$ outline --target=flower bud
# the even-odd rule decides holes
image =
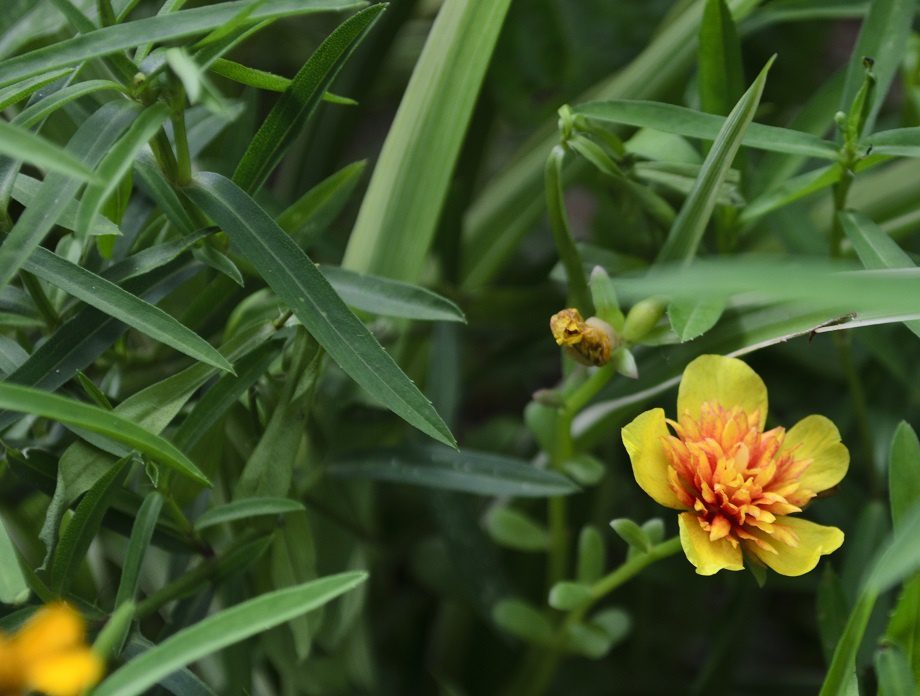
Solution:
[[[638,303],[632,307],[626,317],[623,330],[623,336],[627,342],[632,343],[640,341],[653,329],[664,314],[665,306],[659,299],[649,298]]]
[[[613,351],[620,343],[610,324],[597,317],[591,317],[585,321],[577,309],[569,308],[556,313],[550,320],[550,329],[558,345],[564,346],[572,357],[579,362],[586,365],[602,366],[609,362]]]

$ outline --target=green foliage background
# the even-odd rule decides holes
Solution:
[[[64,597],[82,611],[110,671],[96,694],[609,694],[914,694],[920,675],[920,445],[910,424],[918,422],[920,167],[920,48],[912,0],[694,0],[631,2],[540,0],[392,0],[388,5],[355,1],[6,0],[0,18],[0,525],[0,631],[14,631],[43,603]],[[640,492],[620,443],[619,428],[652,404],[673,412],[674,386],[686,363],[701,353],[742,354],[767,382],[773,426],[819,412],[835,420],[852,455],[851,471],[835,494],[810,506],[809,518],[844,529],[843,548],[800,579],[730,572],[699,578],[674,544],[675,520]],[[589,371],[562,355],[546,329],[549,316],[568,305],[605,315],[626,339],[612,366]]]

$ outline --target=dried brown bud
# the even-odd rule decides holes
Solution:
[[[607,323],[595,316],[585,320],[576,308],[567,308],[553,315],[550,320],[550,329],[558,345],[566,347],[570,355],[579,362],[586,365],[602,366],[609,362],[616,342],[613,330]]]

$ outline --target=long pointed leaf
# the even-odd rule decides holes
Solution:
[[[767,74],[772,63],[771,59],[726,119],[703,164],[694,186],[683,205],[665,243],[658,256],[658,261],[688,260],[694,256],[714,208],[719,189],[742,142],[743,136],[755,113],[766,81]]]
[[[163,42],[204,33],[231,21],[252,0],[238,0],[139,20],[98,29],[0,62],[0,86],[13,83],[21,79],[95,58],[113,54],[128,48],[151,42]],[[326,11],[342,11],[362,7],[365,3],[352,0],[267,0],[250,14],[249,20],[254,24],[268,19]]]
[[[385,142],[363,202],[342,263],[343,267],[410,282],[418,281],[431,242],[468,124],[510,1],[470,2],[463,0],[447,0],[442,5],[411,78]]]
[[[258,190],[280,161],[285,152],[317,105],[322,99],[324,93],[343,65],[373,25],[386,5],[376,4],[352,16],[328,36],[292,80],[251,141],[232,178],[244,190],[251,192]]]
[[[38,390],[6,383],[0,383],[0,408],[37,415],[88,430],[129,446],[174,469],[179,473],[205,485],[210,485],[206,476],[180,451],[169,442],[111,411],[63,397]]]
[[[287,303],[304,326],[348,375],[395,413],[433,438],[453,446],[455,441],[448,428],[431,404],[403,372],[367,329],[347,307],[307,256],[256,202],[229,180],[217,174],[204,173],[195,177],[193,186],[186,190],[188,196],[225,231],[240,251],[256,268],[276,294]]]
[[[293,587],[268,593],[223,611],[183,630],[135,658],[113,673],[93,692],[94,696],[135,696],[143,693],[162,678],[203,657],[244,639],[262,632],[319,607],[361,584],[368,576],[362,572],[350,572],[326,577]]]
[[[227,371],[232,371],[232,365],[209,343],[161,309],[140,299],[111,282],[39,246],[23,266],[28,271],[90,305],[193,358]]]

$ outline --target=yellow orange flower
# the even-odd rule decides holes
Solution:
[[[85,645],[85,627],[81,615],[65,603],[55,603],[42,608],[12,637],[0,633],[0,696],[16,696],[30,692],[38,692],[52,696],[76,696],[99,681],[103,671],[102,661]]]
[[[550,328],[557,345],[564,346],[573,358],[582,364],[600,366],[607,364],[610,360],[614,346],[613,331],[609,324],[594,316],[586,320],[576,308],[568,308],[554,314],[550,320]]]
[[[824,416],[809,415],[787,431],[780,426],[764,432],[767,409],[767,390],[762,380],[747,364],[737,359],[705,354],[691,362],[684,371],[677,398],[677,421],[667,419],[661,407],[644,412],[623,429],[622,436],[638,484],[658,503],[679,510],[680,539],[687,558],[701,575],[711,575],[722,569],[741,570],[745,556],[789,577],[807,573],[817,565],[821,555],[831,553],[841,546],[844,536],[841,530],[794,517],[815,495],[838,484],[848,469],[849,455],[834,424]]]

